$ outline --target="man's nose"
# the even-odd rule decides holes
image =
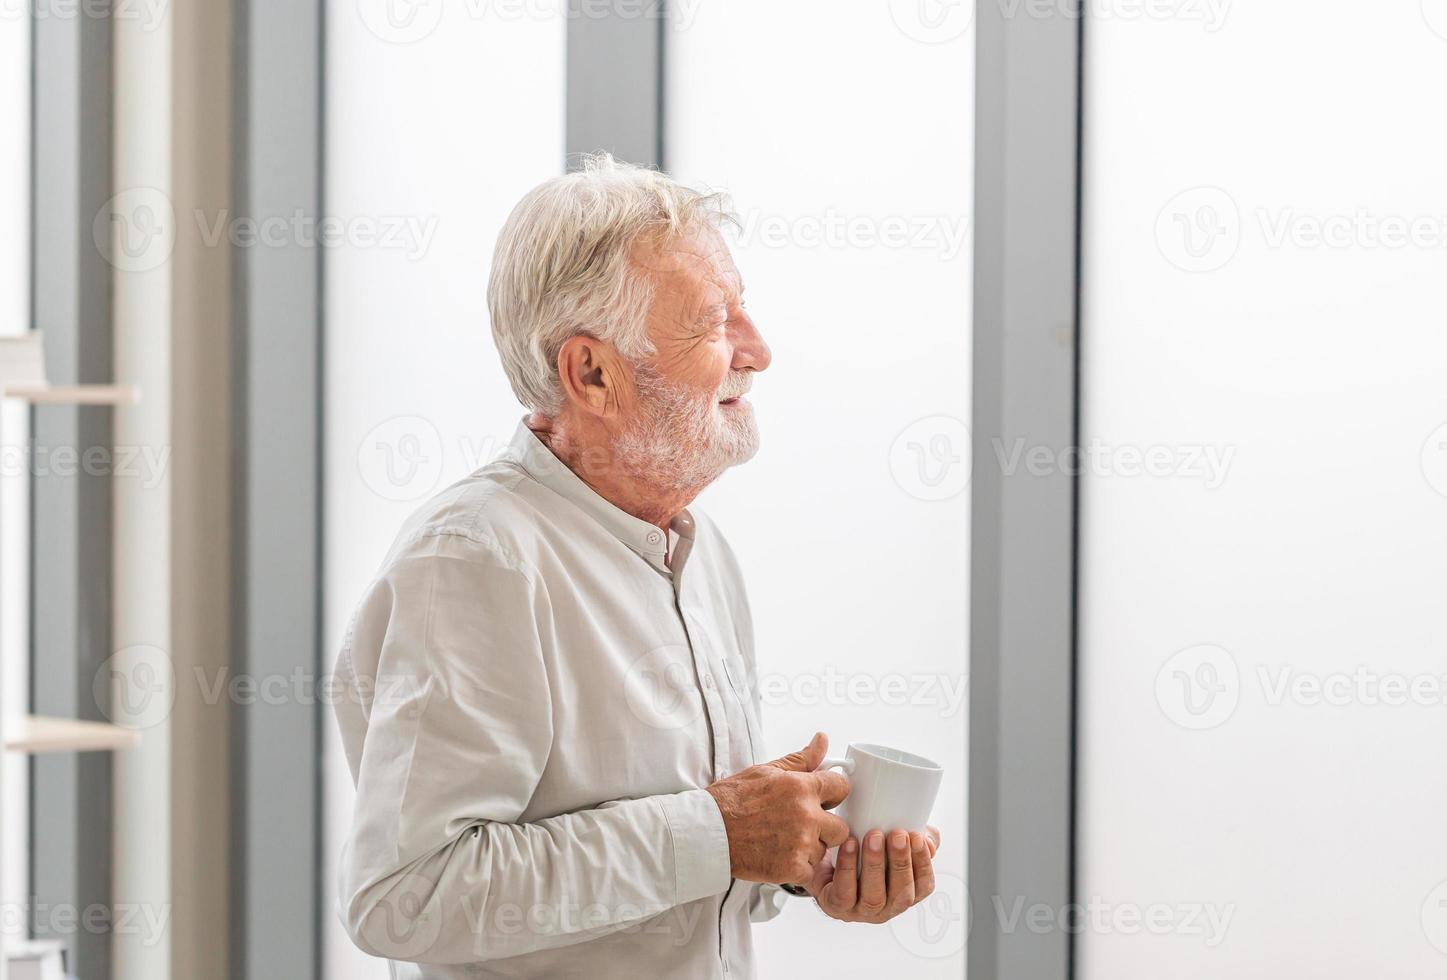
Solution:
[[[733,358],[730,367],[735,370],[750,369],[756,371],[765,371],[771,362],[771,352],[751,318],[745,315],[736,321],[733,340]]]

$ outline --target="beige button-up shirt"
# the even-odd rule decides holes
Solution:
[[[749,924],[778,914],[782,890],[731,879],[727,840],[719,809],[703,787],[762,759],[751,620],[737,561],[715,526],[698,512],[680,514],[667,534],[599,497],[522,424],[502,456],[433,498],[407,521],[351,621],[334,673],[337,721],[357,792],[339,875],[340,915],[352,938],[367,952],[390,959],[395,978],[689,978],[746,978],[754,975]]]

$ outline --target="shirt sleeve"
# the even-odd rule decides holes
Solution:
[[[678,905],[726,891],[730,882],[727,838],[718,805],[704,789],[602,804],[598,807],[520,824],[553,747],[551,700],[538,623],[547,621],[547,597],[529,576],[488,551],[463,550],[439,536],[432,547],[393,563],[369,590],[355,618],[338,664],[337,714],[358,791],[339,873],[339,914],[349,935],[363,951],[392,959],[429,963],[460,963],[498,959],[594,939]]]

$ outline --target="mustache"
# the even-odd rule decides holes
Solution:
[[[717,400],[722,401],[741,396],[749,392],[752,386],[752,372],[748,371],[731,372],[717,391]]]

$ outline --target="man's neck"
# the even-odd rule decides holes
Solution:
[[[594,491],[624,512],[666,531],[675,517],[685,509],[703,488],[677,489],[667,488],[646,476],[628,471],[616,462],[611,446],[611,436],[601,424],[548,418],[532,412],[525,421],[530,430],[552,453]]]

